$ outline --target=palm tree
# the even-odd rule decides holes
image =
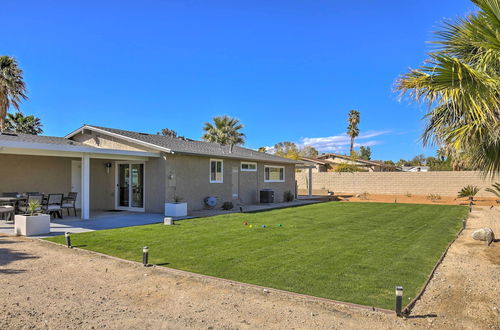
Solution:
[[[485,190],[491,193],[500,198],[500,184],[499,182],[495,182],[497,183],[492,184],[492,188],[486,188]]]
[[[168,128],[164,128],[159,132],[157,132],[157,135],[162,135],[164,136],[175,137],[173,138],[177,137],[177,132],[174,130]]]
[[[21,102],[23,99],[27,99],[26,92],[26,87],[23,78],[23,72],[18,66],[17,62],[14,58],[7,56],[0,56],[0,132],[4,130],[5,119],[8,111],[11,106],[18,110]]]
[[[213,118],[213,123],[206,122],[203,128],[205,133],[202,137],[202,139],[208,142],[212,142],[220,144],[221,146],[225,145],[229,145],[231,148],[231,152],[233,146],[242,144],[246,141],[244,139],[245,135],[239,131],[245,126],[240,123],[238,119],[232,118],[226,115],[223,116],[217,116]]]
[[[357,136],[359,136],[359,130],[358,125],[360,122],[360,114],[361,113],[356,110],[351,110],[349,111],[348,122],[347,133],[350,137],[351,138],[350,149],[350,154],[352,158],[354,155],[354,141]]]
[[[425,64],[418,69],[411,70],[399,78],[396,84],[396,90],[416,101],[426,103],[430,109],[425,117],[426,125],[423,134],[423,144],[442,144],[447,145],[459,152],[467,155],[467,159],[485,174],[493,174],[500,171],[500,46],[500,0],[471,0],[478,6],[479,10],[464,17],[444,24],[442,30],[436,33],[438,38],[436,42],[437,48],[429,54],[429,58]]]
[[[5,126],[5,130],[20,133],[36,135],[43,133],[42,124],[39,118],[32,115],[26,116],[19,112],[13,114],[8,112]]]
[[[468,198],[469,202],[469,206],[472,206],[474,199],[475,195],[481,190],[476,186],[470,185],[463,187],[459,192],[457,197],[462,198]]]

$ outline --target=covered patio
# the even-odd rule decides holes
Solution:
[[[2,133],[0,137],[0,195],[8,193],[11,197],[14,192],[25,197],[27,192],[38,192],[45,195],[52,194],[62,194],[66,195],[70,192],[77,192],[76,204],[79,219],[87,220],[106,211],[117,209],[127,211],[146,211],[144,186],[146,182],[146,168],[150,162],[159,159],[161,153],[132,150],[122,150],[99,148],[62,138],[23,135]]]

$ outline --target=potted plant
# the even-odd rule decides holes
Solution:
[[[174,196],[174,202],[172,203],[166,203],[165,206],[165,216],[174,217],[180,217],[187,216],[187,204],[186,202],[182,202],[182,198],[178,196]]]
[[[29,201],[27,209],[26,214],[22,215],[15,215],[15,231],[16,235],[30,236],[39,235],[44,235],[50,233],[50,215],[46,214],[38,213],[41,209],[40,203],[37,201]]]

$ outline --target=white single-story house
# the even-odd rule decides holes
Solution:
[[[275,202],[282,202],[286,191],[296,194],[295,169],[296,161],[237,146],[232,147],[181,138],[136,132],[89,125],[85,125],[62,137],[39,136],[4,132],[0,134],[0,193],[11,192],[27,192],[60,193],[77,192],[79,197],[77,203],[83,219],[89,219],[92,210],[121,210],[162,213],[165,203],[180,200],[186,202],[190,211],[204,209],[206,197],[216,197],[220,205],[224,202],[233,202],[235,206],[259,203],[259,192],[264,189],[273,189]]]

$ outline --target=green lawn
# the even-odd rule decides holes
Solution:
[[[395,285],[403,285],[405,290],[405,303],[415,296],[445,248],[457,233],[467,215],[467,208],[458,206],[370,203],[347,203],[332,202],[251,214],[231,214],[205,218],[179,221],[177,226],[166,226],[159,224],[98,231],[72,235],[73,245],[130,260],[142,261],[142,246],[150,246],[150,263],[218,277],[327,298],[385,308],[393,308]],[[64,243],[64,236],[47,238],[55,242]],[[243,225],[245,221],[252,224],[253,228]]]

